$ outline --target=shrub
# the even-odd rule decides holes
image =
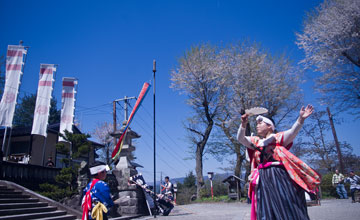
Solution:
[[[45,183],[39,185],[40,189],[39,193],[44,196],[54,200],[56,201],[60,201],[64,198],[66,197],[70,197],[72,194],[72,192],[64,188],[60,188],[59,186],[53,184]]]
[[[320,187],[321,185],[322,198],[333,197],[337,197],[336,188],[332,186],[332,179],[333,173],[329,173],[322,176],[322,181]]]

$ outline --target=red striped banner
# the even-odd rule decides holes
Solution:
[[[23,56],[23,51],[19,50],[8,50],[7,52],[7,56],[12,57],[19,56],[19,57]]]
[[[62,93],[62,98],[73,98],[74,97],[74,93]]]
[[[62,95],[62,101],[61,118],[59,132],[63,135],[65,135],[65,130],[66,130],[71,133],[73,132],[73,126],[75,106],[75,99],[76,89],[75,85],[79,84],[78,83],[77,79],[72,77],[63,77],[62,86],[63,84]],[[59,137],[59,142],[66,142],[66,141],[60,134]]]
[[[7,64],[6,67],[6,71],[21,70],[22,66],[22,64]]]
[[[40,81],[39,84],[39,86],[52,86],[52,81]]]
[[[5,69],[6,69],[5,78],[5,85],[3,89],[2,98],[0,104],[0,126],[12,127],[12,124],[15,110],[17,95],[19,91],[19,84],[20,86],[23,64],[23,60],[24,56],[27,52],[24,46],[18,45],[8,45]]]
[[[63,81],[63,86],[72,87],[74,87],[75,83],[74,85],[74,81]]]
[[[49,116],[50,112],[49,111],[51,103],[52,93],[53,89],[52,88],[54,80],[54,73],[56,70],[55,64],[40,64],[40,68],[38,88],[37,92],[36,105],[34,114],[33,125],[31,133],[32,134],[43,135],[41,136],[47,137],[47,128]]]
[[[53,74],[53,68],[52,67],[50,68],[41,68],[40,70],[40,74]]]

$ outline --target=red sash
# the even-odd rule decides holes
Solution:
[[[99,180],[100,179],[94,179],[91,184],[90,188],[86,193],[83,200],[82,207],[83,211],[82,220],[88,220],[88,214],[92,207],[92,201],[90,192],[93,187]]]

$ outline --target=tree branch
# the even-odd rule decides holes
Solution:
[[[352,57],[347,54],[346,51],[343,51],[342,54],[344,56],[355,65],[358,67],[360,67],[360,62],[359,61],[355,61]]]

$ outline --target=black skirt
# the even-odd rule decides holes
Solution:
[[[305,191],[295,183],[292,180],[289,176],[286,170],[281,166],[273,166],[263,169],[259,169],[259,182],[257,192],[257,220],[309,220],[307,209],[305,195]]]

